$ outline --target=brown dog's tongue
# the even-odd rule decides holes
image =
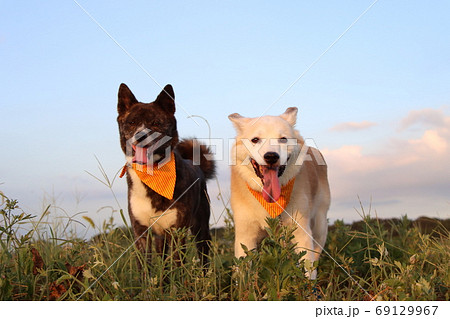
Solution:
[[[142,148],[138,146],[132,145],[133,149],[135,150],[135,154],[132,160],[134,162],[132,163],[137,163],[145,165],[146,163],[147,165],[147,148]]]
[[[278,200],[281,194],[281,190],[280,183],[278,177],[278,167],[274,168],[271,168],[263,167],[264,184],[263,189],[263,197],[266,201],[270,203],[275,202]]]

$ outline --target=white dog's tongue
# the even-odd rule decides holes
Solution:
[[[278,167],[276,168],[271,168],[263,167],[264,184],[263,189],[263,197],[266,201],[270,203],[275,202],[278,200],[281,194],[281,190],[280,183],[278,177]]]

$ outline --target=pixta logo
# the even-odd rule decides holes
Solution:
[[[264,161],[264,156],[268,151],[275,152],[279,155],[281,165],[286,164],[287,160],[295,156],[291,164],[301,166],[305,162],[310,161],[314,161],[319,165],[326,165],[322,155],[316,145],[315,141],[311,138],[306,138],[302,144],[298,144],[298,140],[294,139],[262,139],[257,142],[253,140],[244,139],[240,139],[241,145],[244,149],[245,157],[240,160],[236,152],[230,157],[225,158],[225,145],[228,145],[229,149],[236,143],[236,139],[229,139],[227,144],[224,139],[213,138],[203,139],[201,143],[193,143],[192,156],[193,165],[200,165],[202,155],[208,160],[222,161],[227,160],[229,165],[248,165],[251,159],[254,159],[261,163]],[[152,174],[154,169],[158,169],[162,167],[171,160],[172,149],[169,142],[172,138],[161,133],[144,128],[127,140],[126,147],[126,156],[129,165],[135,164],[136,169]],[[200,148],[201,144],[210,148],[212,154],[202,154]]]
[[[148,174],[152,175],[155,168],[159,169],[169,162],[171,159],[172,150],[170,145],[165,147],[164,146],[173,138],[169,136],[166,136],[161,133],[144,128],[127,140],[126,147],[126,156],[129,165],[136,164],[135,168]]]

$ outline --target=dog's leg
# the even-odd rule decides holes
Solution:
[[[142,269],[151,263],[151,244],[152,242],[150,234],[147,233],[141,237],[136,241],[136,246],[141,253],[143,258],[137,257],[138,265],[139,269]]]
[[[186,249],[186,241],[185,234],[176,234],[172,233],[167,235],[166,240],[168,243],[170,240],[170,247],[173,260],[178,267],[180,267],[182,263],[182,261],[184,261]]]
[[[204,218],[200,218],[192,227],[192,232],[195,237],[195,240],[198,253],[201,262],[204,267],[208,264],[209,260],[209,256],[210,248],[211,237],[209,229],[209,219]],[[208,210],[209,212],[209,205]]]
[[[151,261],[151,253],[152,241],[151,234],[148,232],[147,227],[140,225],[134,218],[132,219],[133,225],[133,231],[135,239],[135,243],[136,247],[142,254],[142,258],[139,256],[137,256],[137,261],[138,269],[141,270],[149,265]]]
[[[314,261],[318,260],[319,254],[314,252],[314,243],[310,226],[309,218],[297,218],[298,227],[294,232],[294,241],[297,245],[296,248],[297,252],[306,251],[306,253],[301,260],[310,261],[308,262],[312,264]],[[310,267],[305,267],[307,277],[312,280],[315,280],[317,275],[317,270],[315,269],[311,270]]]
[[[244,250],[242,246],[243,244],[249,250],[255,249],[260,241],[264,237],[265,233],[259,226],[256,222],[251,221],[249,222],[241,220],[237,223],[235,223],[235,257],[238,258],[243,257],[246,255]]]
[[[315,251],[319,254],[321,253],[323,249],[326,242],[328,230],[327,216],[326,213],[328,208],[327,208],[320,210],[320,207],[319,209],[315,215],[315,219],[313,228],[312,231],[314,240],[315,238],[314,245],[314,251]]]
[[[210,243],[211,239],[210,233],[208,228],[203,227],[203,228],[198,231],[196,236],[195,236],[197,251],[198,249],[198,254],[202,264],[204,267],[208,264],[209,260]]]
[[[209,228],[210,212],[211,211],[210,204],[210,200],[206,188],[206,184],[202,184],[202,190],[198,201],[199,205],[196,209],[196,214],[194,214],[195,218],[191,222],[191,233],[195,236],[195,240],[199,258],[206,272],[206,267],[209,261],[209,257],[211,237]]]
[[[249,249],[247,250],[251,250],[257,247],[256,241],[251,238],[242,238],[245,236],[237,236],[237,234],[236,233],[235,246],[234,244],[235,252],[235,256],[236,258],[245,257],[245,252],[242,246],[243,245],[244,245]]]
[[[165,259],[168,251],[167,239],[165,234],[161,235],[159,235],[155,234],[155,244],[156,252],[161,256],[163,260]]]

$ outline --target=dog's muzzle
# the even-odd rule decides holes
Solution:
[[[262,193],[265,200],[270,203],[277,201],[281,195],[281,186],[279,180],[286,168],[286,165],[278,165],[280,157],[278,153],[272,152],[268,152],[264,154],[264,159],[267,165],[261,165],[257,163],[257,161],[252,158],[250,160],[256,175],[260,178],[263,186]]]

